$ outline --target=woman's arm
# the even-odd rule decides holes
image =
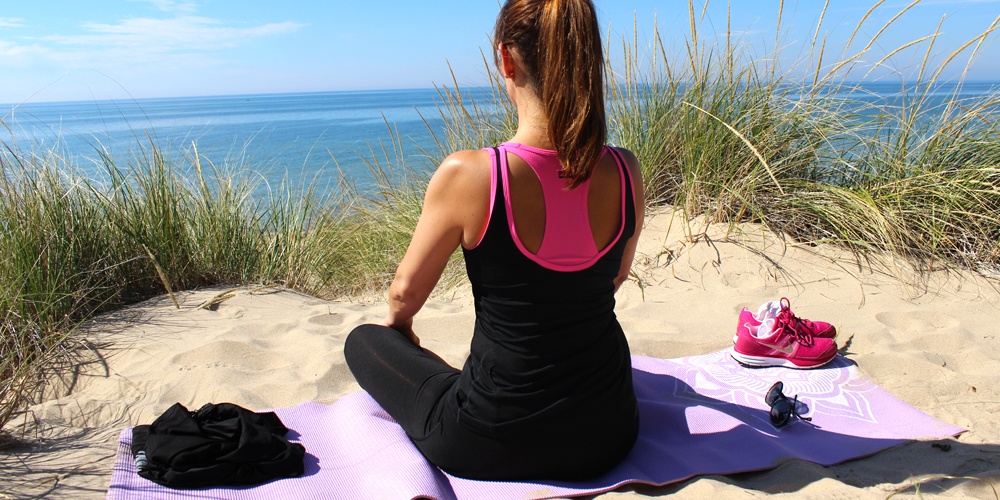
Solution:
[[[398,267],[388,294],[389,312],[383,324],[401,332],[419,346],[419,340],[412,330],[413,317],[421,308],[437,283],[452,254],[463,241],[469,241],[469,234],[478,234],[484,224],[489,201],[489,170],[485,169],[485,191],[483,187],[483,166],[489,166],[488,153],[479,151],[461,151],[447,157],[428,182],[422,211],[405,255]]]
[[[634,197],[636,219],[634,233],[626,244],[618,274],[614,281],[616,291],[628,279],[634,258],[639,237],[644,223],[645,213],[645,205],[644,186],[641,169],[638,160],[632,152],[622,148],[615,148],[624,158],[631,175]]]

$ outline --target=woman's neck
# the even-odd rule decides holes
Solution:
[[[522,123],[520,123],[517,131],[513,137],[508,141],[511,142],[548,150],[554,150],[555,146],[549,138],[546,128],[539,129],[533,126],[529,129]]]
[[[551,150],[555,149],[548,132],[548,119],[540,100],[534,93],[522,88],[514,101],[518,115],[518,126],[515,134],[509,141],[535,147]]]

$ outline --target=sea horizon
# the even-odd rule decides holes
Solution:
[[[83,99],[26,100],[22,102],[0,102],[0,111],[25,104],[68,104],[98,102],[139,101],[186,99],[206,99],[219,98],[290,95],[309,94],[351,94],[374,93],[389,93],[401,91],[419,91],[434,90],[444,87],[431,85],[426,87],[410,87],[388,88],[317,90],[299,90],[244,93],[192,94],[187,95],[127,97],[117,98]],[[487,85],[481,86],[469,86],[468,88],[483,88]]]
[[[422,87],[412,87],[357,89],[303,90],[276,91],[245,93],[193,94],[185,95],[128,97],[118,98],[84,99],[25,100],[21,102],[0,101],[0,112],[28,104],[54,104],[101,103],[127,101],[145,101],[187,99],[199,99],[270,96],[321,94],[346,94],[387,93],[413,91],[437,91],[441,89],[453,89],[454,85],[431,85]],[[911,86],[926,83],[912,80],[900,81],[890,81],[883,79],[875,81],[853,80],[846,80],[840,83],[847,86],[882,86],[886,87],[899,86]],[[967,79],[961,82],[963,86],[972,85],[991,85],[1000,88],[1000,79]],[[481,85],[460,85],[461,90],[489,89],[488,82]],[[937,85],[953,87],[957,84],[951,81],[941,81]],[[789,80],[789,85],[807,84],[810,82]],[[6,117],[6,113],[0,117]]]
[[[287,183],[325,188],[341,182],[341,175],[363,186],[372,181],[368,163],[374,154],[384,163],[383,145],[395,162],[393,139],[402,147],[408,167],[428,170],[434,167],[425,151],[436,151],[435,137],[443,140],[443,121],[439,106],[442,101],[437,88],[415,88],[221,95],[217,96],[161,97],[83,101],[31,102],[15,105],[0,105],[0,115],[5,127],[0,142],[14,144],[18,150],[37,155],[57,153],[87,177],[99,180],[105,178],[101,165],[104,154],[126,163],[136,154],[154,144],[181,168],[192,164],[195,147],[203,164],[209,162],[225,173],[248,168],[261,175],[269,186]],[[480,96],[483,86],[462,90]]]
[[[137,98],[116,100],[33,102],[0,105],[0,142],[36,156],[57,155],[78,173],[95,180],[107,179],[102,157],[106,155],[121,167],[153,145],[179,168],[192,168],[195,147],[204,170],[258,175],[265,185],[272,187],[285,183],[322,189],[334,187],[345,179],[364,190],[374,185],[370,162],[396,162],[395,148],[401,146],[408,169],[430,172],[443,155],[435,141],[444,139],[441,89],[452,87],[429,87],[421,88],[350,90]],[[913,82],[869,82],[858,85],[866,92],[851,96],[861,101],[902,96],[901,89],[912,88]],[[962,81],[961,98],[998,94],[1000,81]],[[493,99],[491,87],[464,87],[462,93],[477,99]],[[944,82],[926,96],[951,96],[957,84]]]

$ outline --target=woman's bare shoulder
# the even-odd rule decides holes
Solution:
[[[490,163],[491,155],[489,150],[460,150],[449,155],[442,163],[440,168],[462,168],[469,169],[482,168]]]
[[[620,154],[622,158],[631,172],[633,177],[634,178],[641,175],[641,171],[638,159],[632,151],[622,147],[612,147],[616,152]]]
[[[488,218],[488,213],[491,187],[490,160],[490,152],[483,151],[465,150],[451,154],[443,161],[430,180],[425,197],[424,212],[429,217],[436,217],[439,224],[450,227],[461,228],[461,244],[474,245],[476,237],[481,234],[483,226]]]
[[[456,187],[464,185],[471,188],[473,184],[481,183],[485,177],[488,182],[490,173],[491,157],[489,151],[479,150],[461,150],[451,154],[445,158],[434,174],[434,178],[440,178],[440,181]],[[455,186],[456,182],[459,186]]]
[[[490,189],[490,152],[481,150],[462,150],[451,154],[444,159],[433,175],[428,186],[428,195],[437,195],[442,196],[446,199],[459,201],[471,197],[475,197]]]
[[[643,190],[644,183],[642,171],[640,163],[635,154],[626,148],[618,147],[612,148],[621,156],[628,170],[633,187],[633,192],[636,197],[636,201],[641,210],[645,203],[644,188]]]

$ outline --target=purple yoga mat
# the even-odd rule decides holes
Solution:
[[[670,360],[633,356],[634,380],[641,420],[639,440],[630,455],[612,471],[587,481],[569,482],[558,481],[506,482],[478,481],[452,477],[427,462],[391,418],[364,392],[348,394],[330,406],[312,403],[274,410],[291,431],[288,437],[306,446],[306,473],[300,478],[278,480],[256,487],[191,490],[172,490],[137,476],[130,454],[131,428],[122,432],[107,499],[196,498],[259,499],[288,498],[375,498],[490,499],[567,497],[607,492],[628,483],[663,485],[703,474],[727,474],[772,468],[791,457],[828,465],[866,456],[913,439],[955,436],[965,430],[936,420],[892,396],[858,371],[854,363],[839,357],[825,367],[808,371],[777,368],[747,369],[735,362],[725,350],[711,354]],[[798,395],[801,412],[813,418],[812,422],[796,421],[778,430],[771,425],[763,395],[776,380],[784,381],[785,395]]]

